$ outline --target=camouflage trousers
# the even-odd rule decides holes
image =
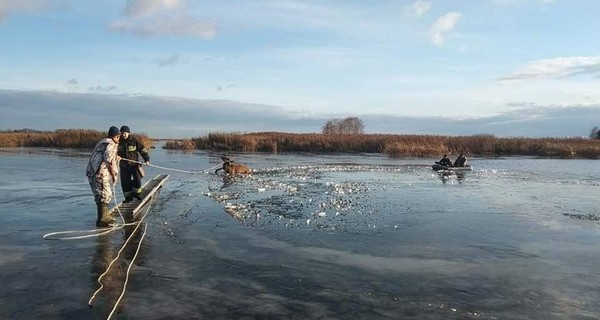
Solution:
[[[112,192],[112,177],[109,175],[104,175],[99,174],[88,178],[94,197],[96,203],[110,203],[113,195]]]

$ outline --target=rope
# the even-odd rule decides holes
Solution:
[[[119,230],[126,226],[137,224],[135,223],[126,223],[119,209],[116,199],[116,192],[114,184],[113,187],[113,192],[115,205],[123,223],[121,224],[116,224],[112,227],[106,228],[87,230],[73,230],[49,233],[44,235],[42,239],[49,240],[74,240],[95,237],[104,235],[114,231]],[[203,170],[189,171],[177,169],[158,166],[124,158],[120,158],[120,161],[126,161],[143,165],[147,165],[153,167],[161,169],[191,174],[195,174],[208,172],[213,169],[221,165],[217,165]],[[81,235],[53,238],[55,236],[62,235],[66,235],[69,234],[85,234]]]
[[[199,170],[191,171],[177,169],[158,166],[150,164],[146,164],[146,163],[128,159],[124,158],[121,158],[122,161],[126,161],[138,164],[145,165],[165,170],[167,170],[184,173],[192,174],[205,173],[222,165],[219,164],[214,166],[203,170]]]
[[[140,250],[142,242],[146,234],[147,226],[147,224],[144,224],[144,230],[142,235],[138,243],[138,245],[135,253],[129,264],[128,268],[127,269],[126,276],[121,294],[115,303],[111,312],[107,318],[107,320],[108,320],[112,317],[123,297],[124,297],[129,278],[130,271]],[[135,234],[135,230],[133,234],[131,235]],[[91,303],[91,298],[90,301]]]
[[[135,234],[137,233],[140,226],[148,213],[154,199],[154,197],[151,197],[144,214],[138,222],[126,223],[117,203],[117,194],[113,183],[112,188],[115,207],[122,221],[122,224],[116,224],[111,227],[91,230],[76,230],[56,232],[49,233],[44,235],[42,239],[49,240],[68,240],[81,239],[101,236],[117,230],[123,229],[125,226],[136,225],[135,229],[126,240],[123,245],[109,264],[104,272],[98,277],[97,281],[100,286],[92,295],[87,303],[91,307],[93,301],[97,295],[104,287],[101,281],[108,272],[112,266],[119,258],[121,254]],[[121,294],[115,303],[112,310],[106,319],[108,320],[112,317],[125,294],[130,272],[140,250],[142,243],[147,231],[147,224],[144,224],[144,229],[139,241],[136,251],[128,266]],[[213,169],[221,165],[216,165],[208,169],[196,171],[188,171],[147,164],[146,165],[160,169],[173,171],[192,174],[203,173]],[[53,238],[55,236],[69,234],[81,234],[86,233],[88,234]],[[137,161],[121,158],[123,160],[143,165],[146,164]]]
[[[120,250],[118,251],[116,256],[111,261],[104,272],[98,277],[97,282],[101,285],[92,295],[88,303],[89,306],[92,306],[92,303],[96,296],[104,287],[101,281],[104,276],[108,273],[113,264],[117,261],[121,254],[132,238],[136,233],[139,227],[142,223],[148,213],[152,203],[153,199],[152,197],[146,210],[146,211],[139,221],[134,224],[137,224],[135,228],[131,234],[126,240]],[[138,247],[134,256],[132,259],[127,271],[126,278],[121,295],[115,304],[111,313],[107,319],[111,317],[121,299],[124,295],[131,267],[133,264],[141,246],[141,244],[146,233],[147,224],[143,224],[145,225],[144,232],[138,243]]]
[[[43,235],[43,239],[48,240],[71,240],[82,239],[101,236],[117,230],[119,230],[126,226],[138,224],[136,223],[138,222],[126,223],[117,203],[115,186],[113,183],[112,187],[114,198],[115,207],[121,219],[122,223],[113,225],[112,227],[96,229],[86,230],[72,230],[68,231],[54,232]],[[61,237],[53,238],[53,236],[61,235],[65,235],[68,234],[85,234],[80,236],[75,236]]]

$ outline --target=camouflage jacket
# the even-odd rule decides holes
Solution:
[[[105,138],[98,142],[95,147],[89,160],[86,170],[86,177],[93,177],[97,175],[106,176],[112,173],[117,174],[118,170],[117,151],[118,146],[111,138]]]

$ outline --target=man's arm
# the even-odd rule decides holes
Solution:
[[[137,151],[142,157],[145,163],[148,164],[150,163],[150,159],[148,151],[144,144],[142,143],[140,139],[136,137],[136,143]]]

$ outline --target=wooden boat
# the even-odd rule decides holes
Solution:
[[[149,205],[152,198],[161,188],[165,181],[169,178],[169,174],[160,174],[151,180],[147,181],[143,187],[140,200],[135,199],[127,203],[123,202],[114,207],[110,210],[110,214],[114,216],[118,216],[119,212],[123,215],[127,222],[138,221],[141,217],[142,213],[148,210],[147,206]]]

